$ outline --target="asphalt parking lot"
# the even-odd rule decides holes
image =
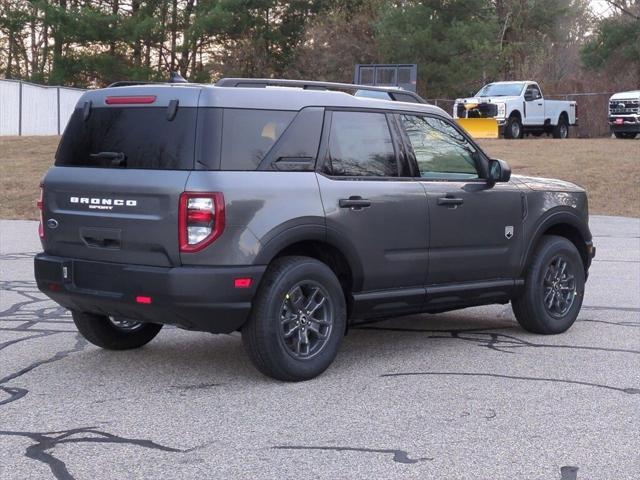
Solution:
[[[300,384],[277,383],[255,372],[245,355],[238,334],[217,336],[165,328],[153,342],[138,351],[108,352],[88,344],[77,334],[69,314],[37,292],[32,273],[32,257],[39,249],[35,221],[0,221],[0,478],[112,479],[117,478],[329,478],[540,479],[638,479],[640,467],[640,219],[592,216],[591,227],[597,249],[581,313],[575,325],[564,335],[546,337],[529,334],[518,327],[508,306],[481,307],[437,315],[422,315],[390,320],[351,330],[335,363],[322,377]]]

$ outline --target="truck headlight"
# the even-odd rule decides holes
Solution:
[[[497,109],[497,117],[502,118],[504,118],[506,115],[506,104],[504,103],[496,103]]]

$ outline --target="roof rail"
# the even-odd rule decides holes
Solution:
[[[219,87],[234,87],[257,88],[264,88],[269,86],[292,87],[300,88],[310,90],[338,90],[363,91],[384,92],[388,94],[391,100],[408,102],[413,103],[428,103],[417,94],[413,92],[401,89],[397,87],[385,87],[353,84],[328,82],[299,80],[279,79],[255,78],[222,78],[215,85]]]

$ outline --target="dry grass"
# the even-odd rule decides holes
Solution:
[[[543,138],[539,139],[513,141],[497,140],[482,140],[481,145],[490,156],[507,160],[511,165],[514,173],[528,175],[558,178],[576,183],[585,187],[588,191],[591,213],[640,217],[640,140],[630,141],[610,139],[579,139],[557,140]],[[58,137],[0,137],[0,219],[37,219],[36,203],[39,183],[48,167],[52,165]]]
[[[47,169],[53,164],[55,151],[59,140],[57,136],[37,136],[32,137],[0,137],[0,219],[37,219],[38,215],[36,204],[39,194],[39,185]]]
[[[513,173],[517,174],[557,178],[575,183],[586,188],[589,198],[590,213],[597,214],[640,217],[640,140],[621,140],[608,138],[555,140],[546,138],[513,141],[503,140],[483,140],[479,142],[488,155],[508,161],[512,168]]]

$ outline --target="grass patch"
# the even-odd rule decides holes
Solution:
[[[594,139],[578,139],[556,140],[543,138],[511,141],[503,140],[480,140],[481,146],[490,156],[508,161],[516,174],[557,178],[579,184],[587,189],[589,197],[590,213],[598,214],[640,217],[640,140]],[[39,184],[47,169],[52,165],[59,137],[0,137],[1,166],[0,189],[0,219],[37,219],[38,213],[35,205],[38,195]]]
[[[595,214],[640,217],[640,140],[623,140],[606,138],[594,139],[572,139],[558,140],[542,138],[518,140],[483,140],[479,142],[484,151],[490,156],[508,161],[514,174],[518,174],[561,179],[580,185],[587,190],[590,214]]]
[[[0,182],[0,219],[38,219],[36,204],[39,194],[39,185],[48,168],[53,165],[55,153],[59,139],[57,136],[5,137],[0,136],[0,169],[1,173]]]

